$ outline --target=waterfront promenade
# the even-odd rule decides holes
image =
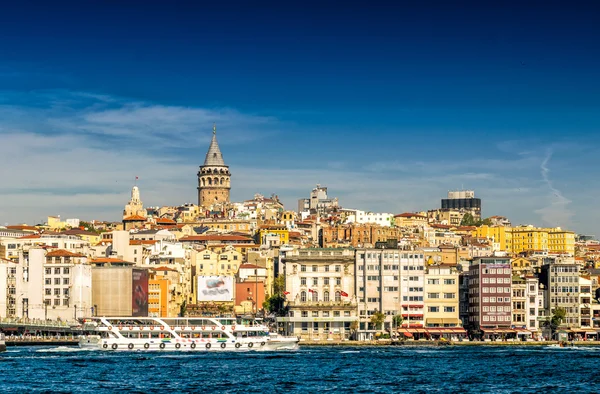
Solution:
[[[547,346],[560,344],[560,341],[436,341],[402,341],[380,340],[374,340],[372,341],[302,341],[299,344],[300,347],[363,347],[386,346],[426,347],[437,346],[528,346]],[[566,346],[572,346],[576,347],[585,346],[600,346],[600,341],[576,341],[572,342],[568,342]]]

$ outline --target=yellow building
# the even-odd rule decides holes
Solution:
[[[69,230],[62,232],[62,234],[69,235],[73,235],[78,237],[83,240],[88,242],[93,246],[98,244],[101,240],[101,234],[89,231],[77,229],[71,229],[73,230]]]
[[[461,321],[459,318],[459,276],[455,267],[447,265],[435,265],[426,267],[425,278],[424,317],[425,325],[428,330],[432,327],[461,327]]]
[[[221,232],[237,232],[251,234],[254,227],[252,220],[236,219],[212,218],[208,218],[200,221],[200,226],[206,226],[211,230],[215,230]]]
[[[394,216],[394,225],[397,227],[422,227],[428,224],[428,218],[426,215],[418,213],[401,213],[403,214],[398,214]]]
[[[571,231],[563,230],[559,227],[555,228],[538,228],[531,226],[522,226],[509,228],[507,227],[492,227],[492,229],[506,229],[506,240],[511,239],[512,247],[505,250],[517,254],[524,252],[544,252],[574,255],[575,251],[575,233]],[[482,228],[487,226],[481,226]]]
[[[494,243],[498,244],[499,250],[502,251],[513,252],[513,234],[511,228],[500,226],[493,226],[483,225],[476,228],[472,233],[473,237],[478,238],[485,238],[492,241]]]
[[[266,235],[271,234],[275,234],[279,236],[280,244],[289,244],[289,231],[285,225],[266,225],[260,227],[259,234],[259,240],[261,244],[264,244],[263,240]]]
[[[228,246],[220,253],[207,249],[195,253],[196,276],[234,276],[237,272],[244,259],[244,255],[231,246]]]
[[[513,244],[512,248],[512,252],[516,254],[523,252],[543,252],[548,251],[548,232],[546,229],[536,228],[532,226],[522,226],[518,227],[514,227],[509,230],[512,234],[512,240]]]
[[[548,232],[548,244],[549,252],[554,253],[565,253],[574,256],[575,254],[575,233],[571,231],[561,230],[563,229],[559,228],[550,229]]]
[[[60,216],[48,216],[47,219],[47,223],[46,227],[50,230],[56,230],[63,229],[71,226],[66,222],[61,221]]]

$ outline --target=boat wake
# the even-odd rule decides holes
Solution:
[[[59,353],[70,352],[68,353],[83,352],[96,351],[99,349],[87,348],[72,347],[64,346],[58,346],[60,347],[52,348],[40,349],[36,350],[36,353]]]

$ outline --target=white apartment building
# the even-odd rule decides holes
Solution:
[[[59,249],[63,249],[86,255],[88,255],[90,246],[89,242],[82,239],[76,236],[71,235],[53,234],[36,234],[34,235],[29,235],[19,238],[0,238],[0,250],[5,250],[5,255],[0,257],[2,257],[15,260],[19,258],[19,254],[21,250],[27,250],[31,247],[40,246],[48,246]]]
[[[345,210],[351,212],[346,219],[346,223],[356,223],[361,224],[370,223],[377,224],[382,226],[389,227],[394,223],[394,214],[388,213],[381,213],[367,212],[359,210]]]
[[[357,320],[356,311],[356,299],[354,295],[354,249],[320,248],[310,248],[291,251],[287,252],[284,261],[284,271],[289,312],[287,317],[277,317],[278,330],[289,335],[299,336],[304,339],[317,340],[338,339],[347,339],[351,335],[351,324]]]
[[[358,302],[358,311],[359,319],[358,340],[372,339],[377,330],[370,321],[372,315],[376,312],[382,312],[386,317],[384,324],[384,329],[392,329],[394,315],[402,315],[403,319],[402,327],[413,329],[422,328],[424,324],[424,283],[425,261],[423,253],[419,251],[410,252],[394,249],[357,249],[356,254],[355,286]]]
[[[93,307],[91,300],[91,268],[87,263],[87,259],[84,255],[61,249],[49,249],[38,247],[34,247],[21,253],[19,257],[18,263],[8,263],[0,266],[0,316],[22,318],[28,319],[73,321],[77,318],[92,315]]]

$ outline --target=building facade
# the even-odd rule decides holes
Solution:
[[[450,328],[459,328],[462,326],[459,316],[459,275],[455,266],[445,265],[434,265],[426,268],[425,277],[425,306],[424,310],[425,314],[425,326],[430,333],[435,332],[442,335],[446,333],[445,329]],[[440,331],[436,332],[436,328]],[[465,330],[461,330],[463,334]]]
[[[475,258],[469,270],[469,325],[471,329],[482,331],[484,336],[499,336],[511,332],[512,318],[511,292],[512,282],[512,272],[509,257]]]
[[[311,248],[313,249],[301,249],[287,252],[284,261],[285,287],[289,310],[287,317],[277,317],[278,331],[312,340],[347,339],[352,333],[352,323],[357,321],[356,311],[357,305],[354,289],[355,284],[354,265],[354,249],[349,249]]]

